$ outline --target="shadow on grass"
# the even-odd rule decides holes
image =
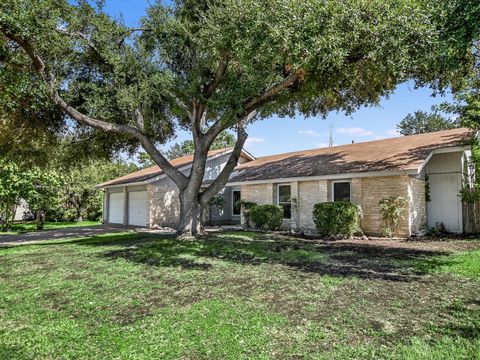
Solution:
[[[467,300],[458,300],[446,307],[445,311],[452,319],[449,323],[439,328],[440,333],[449,336],[473,340],[480,339],[480,301],[477,299],[471,299]]]
[[[98,256],[111,259],[122,259],[151,266],[174,267],[207,271],[213,266],[212,261],[225,261],[239,264],[258,265],[266,263],[284,265],[299,271],[339,277],[354,277],[395,281],[408,281],[417,280],[428,271],[410,266],[413,262],[448,254],[444,252],[424,250],[402,247],[395,247],[369,243],[354,243],[329,241],[309,242],[296,239],[284,239],[257,233],[224,233],[219,235],[213,235],[201,240],[189,241],[178,241],[173,236],[146,234],[113,234],[69,241],[68,244],[105,247],[115,247],[102,252]]]

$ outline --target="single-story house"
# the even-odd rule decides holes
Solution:
[[[238,223],[242,221],[239,209],[234,206],[237,199],[242,199],[260,204],[278,204],[284,208],[284,228],[307,232],[315,232],[312,214],[314,204],[329,201],[350,201],[360,205],[363,212],[361,227],[366,234],[381,234],[383,225],[378,201],[391,196],[403,196],[409,201],[399,228],[398,235],[409,236],[421,234],[431,227],[444,226],[447,231],[458,233],[463,232],[462,202],[458,194],[473,171],[469,165],[470,147],[464,143],[464,139],[472,135],[471,129],[455,129],[444,131],[293,152],[256,158],[244,151],[238,165],[222,193],[224,203],[220,210],[216,207],[210,211],[210,222],[214,224]],[[155,227],[160,226],[174,226],[178,215],[178,203],[176,186],[156,167],[151,167],[101,185],[105,190],[104,221],[109,222]],[[215,177],[227,160],[232,149],[221,149],[209,153],[206,183]],[[185,157],[171,161],[187,173],[191,165],[192,157]]]

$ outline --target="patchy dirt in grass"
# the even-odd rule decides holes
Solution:
[[[32,311],[43,309],[56,312],[55,317],[63,316],[85,322],[93,329],[100,324],[133,328],[163,312],[169,312],[209,300],[240,302],[248,308],[263,314],[273,314],[284,319],[273,339],[278,358],[301,358],[300,354],[311,354],[332,351],[340,344],[354,347],[367,344],[389,347],[416,336],[432,341],[445,334],[462,338],[480,338],[480,283],[476,280],[448,274],[423,272],[412,265],[412,260],[427,260],[457,252],[480,248],[480,241],[460,239],[432,240],[379,239],[334,241],[301,239],[273,234],[253,234],[237,232],[212,235],[199,241],[180,242],[168,237],[142,236],[137,242],[131,235],[114,239],[91,239],[47,247],[31,247],[31,251],[13,253],[5,257],[0,273],[0,278],[9,284],[13,294],[38,292],[41,296],[31,301]],[[10,305],[18,300],[12,295]]]

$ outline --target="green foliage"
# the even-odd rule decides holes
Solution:
[[[320,236],[335,238],[349,238],[360,229],[360,223],[361,211],[359,205],[349,202],[339,202],[328,202],[315,204],[313,212],[313,219],[317,230]]]
[[[430,202],[431,200],[431,193],[429,180],[429,176],[427,175],[425,175],[425,200],[426,202]]]
[[[247,229],[251,227],[252,226],[251,221],[250,211],[253,207],[257,206],[257,203],[248,201],[243,199],[238,200],[234,205],[236,207],[240,207],[245,223],[245,225]]]
[[[181,143],[179,143],[173,144],[165,153],[166,157],[171,160],[193,154],[195,149],[193,140],[187,140]]]
[[[29,198],[34,191],[31,174],[30,172],[20,168],[16,163],[10,162],[0,159],[0,215],[1,231],[8,231],[14,219],[16,206],[18,206],[21,199]]]
[[[223,194],[218,194],[212,198],[209,202],[209,205],[216,207],[222,208],[224,205],[224,197],[221,195]]]
[[[264,205],[257,205],[250,208],[249,212],[249,216],[252,221],[256,227],[262,230],[278,230],[282,224],[283,220],[283,208],[277,205],[266,204]]]
[[[480,187],[479,185],[475,185],[475,186],[470,188],[466,187],[465,187],[460,190],[460,196],[463,202],[470,203],[474,203],[480,200]]]
[[[193,140],[186,140],[186,141],[172,145],[165,153],[168,159],[174,159],[185,156],[193,154],[195,148]],[[211,145],[209,150],[214,150],[226,148],[234,146],[236,139],[230,132],[224,131],[219,134]]]
[[[67,207],[65,210],[63,220],[70,221],[83,221],[84,218],[94,221],[100,219],[102,214],[103,192],[95,186],[112,179],[128,174],[137,170],[135,165],[126,163],[121,161],[112,162],[106,161],[92,161],[88,163],[80,163],[69,171],[64,189],[65,196],[65,200]]]
[[[146,168],[151,167],[156,165],[155,163],[148,153],[144,152],[139,152],[138,157],[138,163],[140,164],[140,168]]]
[[[445,117],[437,112],[429,113],[422,111],[417,111],[412,114],[408,114],[397,126],[401,135],[411,135],[432,132],[451,129],[460,127],[460,121],[457,119],[450,119]]]
[[[374,1],[358,1],[312,0],[296,2],[281,0],[223,0],[211,2],[176,1],[173,7],[157,2],[150,6],[141,24],[142,31],[129,30],[122,22],[107,15],[100,6],[84,1],[73,4],[66,0],[3,0],[0,5],[0,31],[5,34],[15,34],[27,39],[46,62],[47,69],[55,75],[63,97],[83,112],[99,119],[140,128],[154,143],[165,144],[180,127],[191,131],[189,115],[192,100],[204,100],[206,109],[205,125],[219,119],[230,129],[241,119],[247,103],[295,73],[297,80],[260,104],[259,119],[273,115],[290,116],[299,111],[306,115],[326,115],[332,110],[351,112],[365,104],[377,104],[381,97],[390,93],[398,84],[414,78],[418,85],[430,85],[435,88],[443,88],[455,82],[473,62],[469,46],[477,33],[473,20],[477,11],[475,7],[463,9],[464,1],[440,1],[433,3],[418,0]],[[50,108],[49,91],[44,79],[32,70],[31,61],[22,49],[3,37],[0,41],[0,60],[7,65],[0,67],[0,113],[22,115],[22,109]],[[80,126],[70,127],[79,139],[104,146],[104,150],[135,149],[139,142],[123,135],[112,136]],[[225,58],[228,62],[227,69],[216,91],[206,100],[203,92]],[[50,121],[50,132],[61,133],[68,120],[66,116],[53,116]],[[141,121],[135,114],[142,113]]]
[[[400,197],[390,197],[382,199],[378,204],[380,208],[384,225],[383,231],[385,236],[389,237],[393,237],[398,229],[399,221],[404,218],[404,214],[409,201],[406,198],[398,196]]]
[[[26,198],[30,210],[36,214],[37,224],[37,229],[43,229],[46,215],[49,210],[57,207],[63,205],[63,200],[61,196],[61,191],[65,180],[62,175],[55,171],[42,171],[38,169],[34,169],[30,174],[33,187],[33,191],[30,192]]]

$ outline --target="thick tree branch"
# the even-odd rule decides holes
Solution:
[[[36,70],[40,73],[44,73],[45,65],[42,59],[31,45],[31,44],[26,41],[21,37],[17,35],[10,33],[4,28],[0,26],[0,31],[3,32],[6,37],[10,40],[18,44],[27,54],[30,58]]]
[[[208,99],[218,87],[224,76],[227,69],[229,63],[230,57],[228,53],[225,53],[220,62],[220,64],[213,78],[210,83],[206,84],[203,90],[203,95],[205,99]]]
[[[172,179],[181,190],[188,185],[188,178],[173,166],[156,148],[151,140],[139,130],[128,125],[123,125],[107,122],[92,118],[80,112],[66,103],[58,93],[54,85],[50,85],[53,92],[53,101],[68,115],[79,123],[106,131],[121,134],[129,135],[136,138],[142,145],[145,150],[167,175]]]
[[[66,114],[79,123],[85,125],[110,132],[129,135],[136,138],[142,145],[145,150],[160,167],[176,184],[180,190],[184,189],[188,184],[188,178],[171,164],[156,148],[151,140],[139,130],[128,125],[115,124],[92,118],[82,113],[65,102],[58,92],[55,76],[51,72],[47,72],[44,61],[31,44],[20,36],[8,32],[4,29],[0,27],[0,31],[4,33],[6,37],[21,46],[30,58],[36,70],[45,77],[52,93],[52,101]]]
[[[142,114],[139,108],[135,109],[135,117],[138,128],[143,132],[145,129],[144,123],[144,119]]]
[[[305,73],[303,69],[297,69],[295,72],[288,76],[281,82],[273,86],[260,95],[254,97],[247,101],[244,107],[245,109],[245,114],[249,114],[253,111],[256,110],[276,96],[283,91],[287,89],[295,84],[299,81],[303,80]]]
[[[227,183],[232,172],[238,164],[239,159],[246,140],[248,135],[245,129],[245,124],[247,124],[257,115],[255,111],[251,113],[240,122],[237,127],[237,140],[234,147],[232,152],[227,162],[222,170],[216,179],[210,184],[206,190],[201,193],[200,198],[200,202],[205,206],[211,198],[217,194],[224,188]]]
[[[305,74],[302,69],[299,69],[290,75],[281,82],[273,86],[261,94],[251,98],[244,104],[244,112],[239,115],[239,119],[243,119],[248,118],[250,114],[254,112],[281,92],[287,89],[303,79]],[[218,119],[208,130],[205,135],[206,141],[213,141],[219,133],[229,127],[223,123],[222,119]]]

